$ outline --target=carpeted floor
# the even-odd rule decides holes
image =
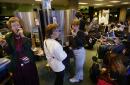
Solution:
[[[64,85],[95,85],[94,82],[93,84],[89,78],[89,69],[92,64],[92,60],[91,57],[96,55],[96,48],[92,49],[94,50],[86,50],[87,54],[86,52],[86,61],[84,67],[84,80],[80,83],[75,83],[73,84],[68,81],[69,80],[69,76],[66,72],[65,77]],[[42,59],[42,60],[37,62],[37,66],[40,80],[40,85],[54,85],[55,74],[48,68],[46,66],[46,62],[47,64],[46,60]],[[73,75],[74,71],[74,61],[72,57],[71,62],[71,73],[72,71],[71,75]]]

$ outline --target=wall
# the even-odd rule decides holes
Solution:
[[[25,12],[32,11],[34,7],[35,8],[40,7],[38,5],[30,4],[0,4],[0,9],[1,13],[0,11],[0,16],[13,16],[14,14],[14,12]]]

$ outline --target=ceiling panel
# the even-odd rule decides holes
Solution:
[[[64,5],[62,6],[67,5],[68,5],[68,0],[53,0],[52,3],[52,4],[57,5]]]
[[[10,3],[11,4],[12,5],[12,4],[40,4],[40,3],[43,3],[41,1],[35,1],[35,0],[0,0],[0,4],[1,4],[3,3],[6,4],[6,3]],[[52,3],[53,6],[59,6],[59,7],[62,6],[63,7],[63,6],[68,6],[70,0],[53,0]],[[13,3],[11,4],[11,3]]]
[[[88,3],[88,4],[84,6],[89,6],[102,7],[106,7],[107,5],[111,6],[112,4],[114,6],[125,5],[121,3],[125,2],[129,2],[129,6],[130,4],[130,0],[115,0],[117,1],[121,1],[118,3],[112,3],[109,1],[115,1],[113,0],[104,0],[100,1],[92,0],[53,0],[52,3],[53,6],[63,6],[61,7],[66,6],[67,6],[71,4],[72,6],[74,2],[75,4],[76,1]],[[13,3],[26,4],[30,4],[39,3],[41,2],[37,2],[34,0],[0,0],[0,3]],[[82,6],[81,4],[80,6]]]
[[[40,1],[30,0],[0,0],[0,3],[14,3],[25,4],[29,4],[38,3],[42,3]],[[63,6],[67,4],[68,4],[68,0],[53,0],[52,3],[52,4],[57,5],[63,5]]]
[[[130,5],[130,0],[79,0],[79,2],[88,3],[88,4],[86,4],[86,6],[95,6],[95,7],[106,7],[106,6],[120,6],[120,5]],[[120,1],[121,2],[113,3],[111,1]],[[80,6],[82,6],[80,5]],[[124,2],[125,2],[125,3]],[[126,3],[127,2],[127,3]],[[123,4],[124,3],[124,4]]]
[[[26,4],[35,3],[35,1],[33,0],[0,0],[0,3],[21,3]]]

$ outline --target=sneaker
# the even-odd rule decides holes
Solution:
[[[81,81],[75,78],[72,78],[68,80],[72,83],[77,83]]]

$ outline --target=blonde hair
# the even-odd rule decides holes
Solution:
[[[22,19],[21,21],[18,17],[11,17],[6,23],[9,29],[10,27],[11,29],[11,23],[18,22],[19,22],[19,24],[21,25],[21,29],[22,27],[25,32],[23,21],[22,23]]]
[[[72,25],[79,25],[80,23],[79,19],[75,18],[72,22]]]
[[[9,29],[10,27],[11,29],[11,23],[16,22],[20,22],[20,20],[16,17],[11,17],[6,23]]]
[[[55,24],[49,24],[46,29],[46,36],[45,34],[46,38],[51,38],[51,36],[54,30],[57,29],[58,25],[54,23]]]

